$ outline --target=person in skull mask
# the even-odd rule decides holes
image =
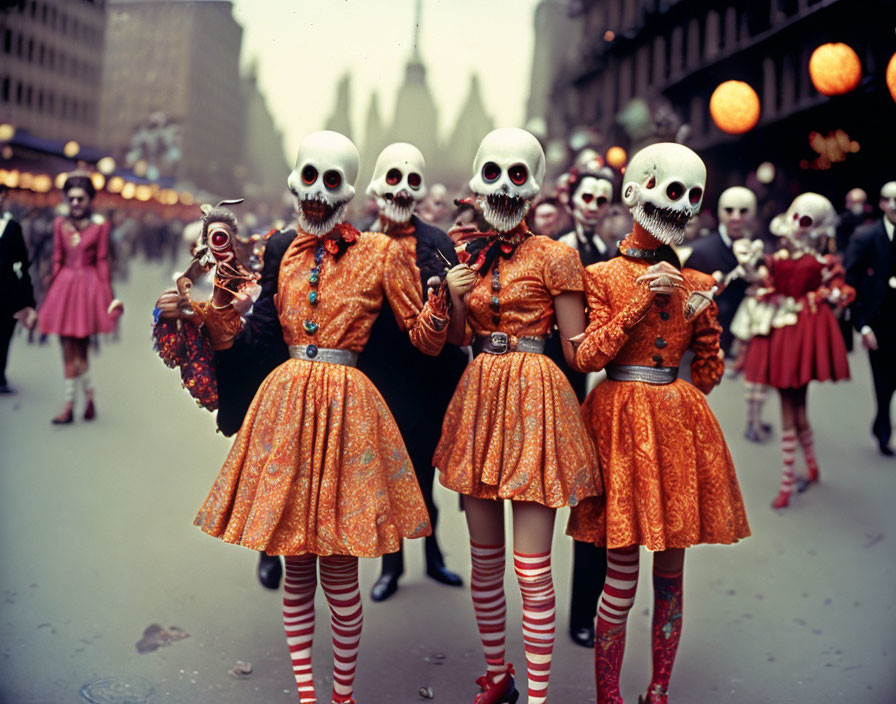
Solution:
[[[858,294],[852,308],[854,325],[861,336],[863,345],[868,351],[872,372],[877,409],[872,431],[884,456],[894,457],[894,451],[890,444],[892,428],[890,413],[891,400],[896,389],[896,371],[893,361],[896,356],[896,238],[893,231],[896,226],[896,181],[890,181],[881,188],[879,204],[884,216],[879,221],[856,230],[845,253],[846,281],[855,288]]]
[[[332,131],[311,133],[300,145],[296,167],[287,180],[298,210],[298,228],[271,235],[264,254],[260,295],[243,323],[251,298],[238,292],[231,296],[220,287],[209,305],[202,307],[202,322],[214,348],[219,397],[218,428],[237,437],[214,486],[194,522],[204,531],[227,542],[285,557],[286,570],[283,618],[301,703],[316,702],[311,665],[314,601],[320,561],[320,581],[330,606],[335,658],[331,702],[343,704],[354,701],[352,693],[362,620],[357,559],[397,551],[403,537],[423,537],[430,532],[429,517],[398,428],[380,395],[368,379],[354,367],[382,305],[387,300],[401,328],[408,332],[413,343],[425,353],[437,355],[445,341],[448,317],[445,296],[432,295],[422,303],[419,276],[406,265],[400,242],[383,234],[360,233],[343,219],[359,168],[358,150],[348,138]],[[156,302],[163,316],[178,317],[185,301],[169,291]],[[246,411],[244,396],[237,389],[242,378],[264,379]]]
[[[595,668],[598,704],[622,704],[619,685],[628,614],[634,602],[639,568],[639,545],[654,552],[653,675],[642,704],[667,704],[671,673],[681,634],[684,549],[700,543],[732,544],[750,534],[732,459],[719,425],[703,397],[722,379],[724,368],[719,343],[721,330],[712,298],[714,278],[691,269],[682,269],[671,245],[680,244],[688,220],[700,210],[707,172],[701,159],[686,146],[659,142],[640,151],[630,160],[623,182],[623,202],[633,211],[633,230],[619,245],[621,255],[586,269],[586,290],[590,321],[576,354],[578,365],[585,370],[605,369],[608,378],[591,392],[582,411],[599,454],[605,493],[603,500],[585,500],[572,508],[567,532],[574,538],[607,547],[607,577],[596,617]],[[678,378],[678,363],[688,347],[694,351],[691,373],[694,386]]]
[[[819,257],[816,247],[833,235],[836,216],[833,206],[827,198],[815,193],[805,193],[796,197],[778,226],[790,245],[767,259],[765,268],[759,274],[765,288],[764,297],[771,298],[777,307],[768,334],[756,335],[750,340],[745,359],[744,368],[746,381],[775,387],[780,394],[782,417],[782,477],[778,493],[772,503],[774,509],[787,508],[796,482],[794,465],[797,441],[802,448],[809,475],[802,485],[801,490],[820,479],[812,429],[807,416],[807,392],[810,381],[836,381],[849,379],[849,366],[845,346],[833,311],[849,304],[854,297],[854,288],[845,284],[843,268],[834,256]]]
[[[406,445],[429,512],[433,533],[424,539],[426,574],[437,582],[453,586],[462,586],[462,578],[447,569],[435,533],[438,511],[433,500],[433,479],[432,457],[440,435],[445,410],[467,361],[466,355],[457,347],[448,344],[438,357],[427,356],[412,346],[389,310],[382,312],[373,325],[369,339],[359,359],[359,369],[364,372],[382,394],[394,416]],[[371,229],[386,234],[397,242],[406,267],[418,275],[424,301],[429,278],[443,276],[449,267],[458,263],[452,242],[444,232],[418,218],[414,211],[426,194],[424,156],[415,146],[405,143],[395,143],[386,147],[378,156],[367,194],[377,202],[378,216]],[[403,554],[400,550],[383,556],[381,575],[371,589],[371,598],[377,602],[387,599],[397,590],[399,577],[404,573]]]
[[[503,586],[505,562],[504,499],[511,501],[514,532],[514,567],[522,594],[524,643],[527,657],[529,704],[546,702],[553,644],[555,599],[551,571],[551,549],[555,510],[602,492],[595,452],[583,426],[577,398],[560,370],[544,354],[544,338],[557,320],[568,361],[575,362],[570,339],[585,328],[581,261],[573,249],[549,238],[531,234],[524,220],[531,200],[538,194],[545,169],[545,155],[536,137],[519,128],[501,128],[486,135],[475,157],[471,186],[491,231],[469,235],[459,256],[463,263],[449,271],[447,279],[452,301],[451,342],[473,345],[477,355],[464,373],[448,408],[434,459],[442,485],[463,495],[471,543],[471,591],[488,670],[477,682],[481,689],[474,704],[517,702],[512,664],[506,663],[504,641],[506,602]]]

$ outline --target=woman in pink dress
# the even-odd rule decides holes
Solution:
[[[53,229],[53,266],[50,286],[39,312],[39,327],[44,334],[59,334],[62,345],[65,383],[64,408],[53,420],[52,424],[68,424],[73,422],[73,411],[76,389],[79,383],[87,400],[83,419],[92,420],[96,415],[93,389],[88,372],[88,342],[91,335],[112,331],[116,323],[116,315],[121,309],[118,301],[114,307],[110,278],[109,255],[109,223],[101,216],[93,214],[91,206],[96,192],[89,175],[84,172],[73,172],[67,177],[62,188],[69,207],[69,216],[55,218]]]

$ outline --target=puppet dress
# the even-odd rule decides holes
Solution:
[[[42,333],[81,338],[85,338],[95,334],[113,332],[116,322],[107,312],[113,299],[111,290],[109,260],[109,222],[90,220],[82,231],[68,218],[55,218],[53,226],[53,252],[52,281],[39,311],[38,321]]]
[[[404,265],[398,244],[381,234],[361,233],[338,259],[312,236],[300,232],[283,254],[274,304],[291,357],[271,371],[257,390],[227,458],[194,523],[204,531],[223,540],[272,554],[295,555],[305,554],[374,557],[400,549],[401,539],[423,537],[431,532],[428,514],[399,430],[381,395],[364,374],[348,364],[321,361],[334,354],[341,359],[362,350],[385,298],[402,329],[409,330],[413,344],[429,355],[439,353],[446,333],[435,326],[430,303],[422,310],[420,283],[414,271]]]
[[[818,258],[810,253],[794,257],[773,256],[768,265],[771,285],[774,289],[773,299],[779,303],[768,334],[753,336],[747,351],[744,368],[746,381],[780,388],[800,388],[812,381],[837,381],[849,379],[850,375],[846,347],[834,313],[824,299],[833,287],[840,288],[845,305],[854,298],[854,290],[842,282],[842,274],[833,261]]]
[[[553,297],[567,291],[582,291],[582,266],[576,250],[543,236],[527,235],[509,255],[496,257],[494,265],[480,270],[480,277],[467,297],[465,344],[473,344],[474,352],[497,333],[499,344],[506,340],[506,353],[479,353],[465,371],[448,406],[433,463],[439,469],[441,485],[462,494],[487,499],[507,499],[536,502],[549,507],[572,506],[586,497],[602,493],[596,454],[584,426],[577,398],[565,376],[548,355],[514,350],[521,340],[547,337],[555,318]]]
[[[649,258],[650,243],[633,244],[631,235],[619,246],[624,255],[587,268],[585,286],[590,322],[576,356],[580,366],[592,370],[606,369],[609,377],[590,393],[581,410],[598,451],[604,483],[604,497],[587,500],[572,508],[567,533],[577,540],[613,549],[642,544],[652,551],[687,547],[701,543],[729,544],[751,535],[733,462],[718,422],[703,396],[720,380],[725,366],[719,355],[721,332],[715,302],[690,321],[685,319],[684,304],[691,292],[709,290],[715,283],[711,276],[683,268],[684,288],[674,296],[651,300],[645,284],[636,281],[656,259]],[[695,386],[677,377],[678,364],[689,347],[694,353],[691,371]],[[633,369],[649,377],[666,377],[660,383],[618,378]],[[629,250],[649,255],[639,259],[624,254]]]

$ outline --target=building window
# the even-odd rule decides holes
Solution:
[[[26,96],[25,103],[29,108],[32,104],[33,91],[32,86],[28,85],[26,89],[25,96]]]
[[[45,61],[45,57],[46,51],[45,46],[42,42],[39,46],[38,59],[39,66],[43,66]]]
[[[23,86],[21,82],[17,80],[16,87],[16,103],[21,105],[23,96]]]
[[[42,22],[47,25],[48,19],[48,7],[45,3],[42,7]]]
[[[4,41],[3,45],[4,49],[4,53],[10,54],[12,50],[13,39],[12,34],[12,29],[6,28],[4,32]]]
[[[2,83],[2,102],[9,102],[10,96],[11,80],[9,76],[4,76]]]
[[[27,48],[27,59],[29,62],[33,61],[34,55],[34,40],[29,38]]]
[[[59,28],[62,33],[67,33],[67,16],[64,12],[60,12],[60,19]]]
[[[51,47],[48,51],[48,66],[51,70],[54,68],[55,60],[55,50]]]
[[[48,114],[53,115],[55,110],[55,102],[53,93],[49,93],[47,97],[47,108]]]
[[[66,119],[68,116],[68,99],[66,96],[62,96],[61,101],[61,115],[60,115],[62,119]]]
[[[23,52],[23,35],[18,35],[16,43],[16,53],[21,59]]]
[[[44,97],[43,90],[39,88],[37,96],[37,108],[38,112],[43,112],[44,108]]]

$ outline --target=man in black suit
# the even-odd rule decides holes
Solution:
[[[0,183],[0,394],[14,393],[13,389],[8,385],[5,373],[10,343],[17,322],[20,321],[31,329],[36,321],[35,302],[29,271],[30,265],[21,227],[5,209],[8,187]]]
[[[462,586],[461,577],[446,568],[436,533],[438,511],[433,498],[434,471],[432,458],[441,435],[444,414],[467,363],[467,355],[455,346],[447,345],[438,357],[426,356],[411,345],[408,335],[400,330],[391,309],[384,309],[375,321],[368,342],[359,358],[358,368],[366,374],[383,396],[402,434],[429,513],[434,532],[424,540],[426,575],[438,582],[452,586]],[[444,273],[458,262],[452,241],[443,231],[419,218],[414,211],[425,195],[423,156],[417,148],[407,143],[396,143],[386,147],[377,159],[368,195],[376,199],[380,214],[370,229],[401,240],[408,267],[418,270],[424,301],[428,290],[427,281]],[[381,575],[371,589],[372,601],[383,601],[395,593],[404,570],[403,551],[383,555]]]
[[[609,260],[618,254],[617,243],[602,233],[602,226],[609,211],[613,188],[608,174],[585,172],[571,176],[567,192],[561,193],[561,200],[569,210],[574,222],[574,229],[558,239],[577,250],[584,267]],[[606,549],[592,544],[574,540],[573,568],[569,627],[569,634],[573,642],[584,647],[594,648],[594,619],[606,576]],[[589,391],[588,375],[571,369],[565,361],[558,331],[555,330],[547,342],[546,353],[566,375],[581,404]]]
[[[694,241],[691,254],[684,263],[687,267],[711,275],[718,271],[725,276],[739,265],[732,248],[734,241],[750,235],[750,229],[755,221],[757,202],[755,194],[745,187],[736,186],[725,190],[719,197],[718,210],[719,225],[716,231]],[[722,327],[721,346],[727,358],[731,356],[731,347],[734,339],[730,329],[731,322],[746,293],[749,283],[739,277],[730,282],[723,292],[715,298],[718,309],[718,320]]]
[[[891,400],[896,389],[896,279],[896,238],[893,233],[896,226],[896,180],[883,185],[880,194],[880,206],[884,217],[877,222],[857,229],[850,239],[845,258],[847,283],[855,288],[857,296],[852,308],[854,326],[860,333],[863,345],[868,350],[876,397],[877,412],[871,431],[878,441],[880,452],[887,457],[895,455],[890,443],[892,429],[890,413]]]

